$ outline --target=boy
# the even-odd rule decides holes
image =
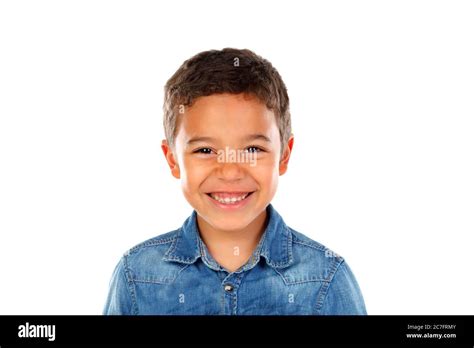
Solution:
[[[278,177],[286,172],[294,140],[292,133],[287,90],[279,74],[269,62],[251,51],[227,48],[220,51],[213,50],[200,53],[186,61],[168,81],[165,87],[164,124],[166,140],[162,140],[162,149],[173,176],[181,181],[184,196],[194,210],[181,228],[145,241],[126,252],[114,270],[103,314],[224,315],[313,315],[366,314],[365,304],[357,283],[347,263],[339,256],[320,244],[287,226],[281,217],[270,203],[277,189]]]

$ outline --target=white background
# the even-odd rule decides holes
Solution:
[[[179,227],[192,210],[181,194],[179,182],[170,176],[161,150],[163,85],[184,60],[201,51],[226,47],[249,48],[271,61],[285,80],[290,95],[295,144],[288,174],[282,176],[274,205],[290,226],[329,247],[346,258],[361,286],[369,314],[474,314],[473,238],[474,216],[474,4],[469,1],[143,1],[1,1],[0,12],[0,314],[101,314],[113,268],[125,250],[144,240]]]

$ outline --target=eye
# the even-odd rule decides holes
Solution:
[[[256,146],[250,146],[246,148],[246,149],[247,152],[256,153],[264,151],[260,148]]]
[[[194,150],[193,153],[210,154],[212,154],[212,149],[208,148],[199,148],[201,149]]]

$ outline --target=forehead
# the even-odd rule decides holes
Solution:
[[[189,136],[206,133],[221,134],[228,136],[258,132],[270,135],[278,130],[274,113],[266,107],[267,106],[254,96],[242,94],[217,94],[196,99],[192,106],[187,108],[184,114],[180,115],[179,125],[180,133],[182,132]]]

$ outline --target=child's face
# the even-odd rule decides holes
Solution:
[[[244,229],[262,213],[275,195],[279,176],[285,174],[294,139],[289,140],[280,159],[280,151],[281,147],[279,131],[274,114],[256,98],[243,95],[225,94],[217,94],[199,98],[179,116],[178,130],[176,136],[174,152],[163,140],[162,147],[173,176],[181,179],[184,196],[190,204],[205,221],[218,230],[237,230]]]

